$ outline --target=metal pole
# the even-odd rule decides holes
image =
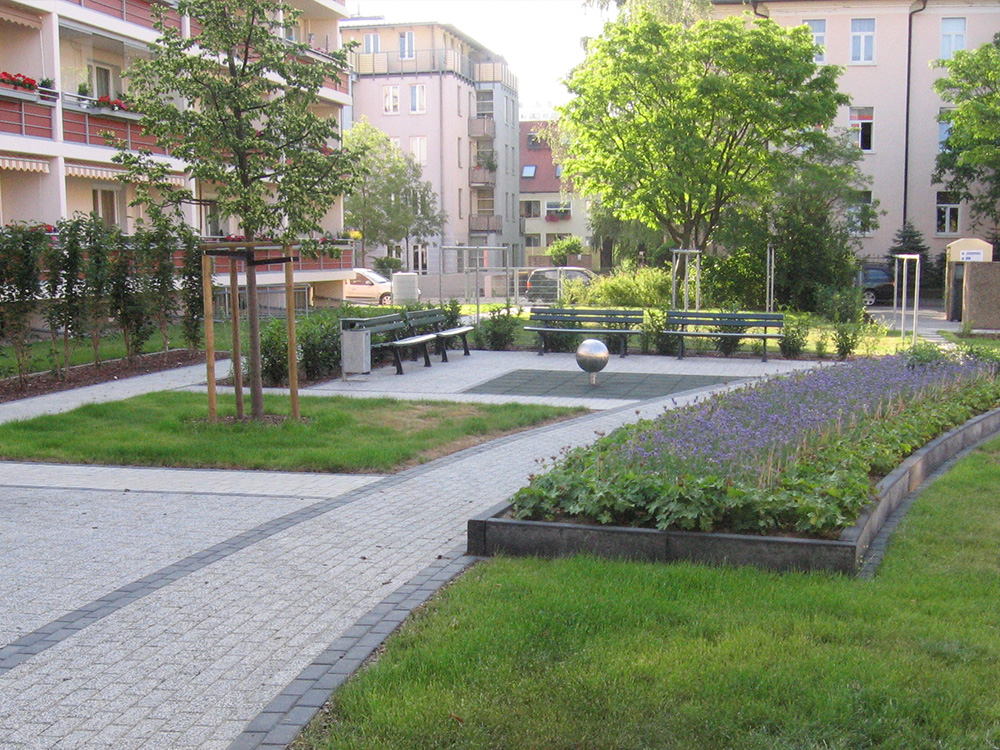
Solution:
[[[905,341],[906,329],[906,322],[905,318],[906,310],[906,299],[908,290],[907,286],[908,274],[907,261],[904,257],[902,264],[902,291],[900,309],[900,322],[901,334],[900,332],[901,341]]]
[[[206,357],[208,401],[208,418],[211,423],[217,421],[217,397],[215,371],[215,355],[214,322],[212,291],[212,260],[210,256],[203,254],[202,261],[203,287],[203,304],[205,327]]]
[[[700,311],[701,299],[701,260],[702,256],[700,252],[696,257],[696,311]]]
[[[677,262],[678,258],[678,253],[675,249],[672,253],[671,274],[671,287],[672,291],[671,302],[671,308],[676,310],[677,306],[676,299],[677,295],[676,282]]]
[[[919,306],[921,270],[921,261],[918,255],[915,261],[915,269],[914,301],[913,320],[913,344],[916,345],[917,335],[917,329]]]
[[[296,313],[294,299],[293,264],[290,260],[284,263],[285,279],[286,314],[287,326],[289,383],[291,407],[291,415],[293,419],[300,419],[297,358],[296,323]],[[291,250],[290,246],[285,246],[284,253],[287,257],[291,255]]]

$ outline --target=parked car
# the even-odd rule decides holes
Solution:
[[[534,269],[529,275],[526,284],[525,295],[530,302],[555,302],[562,293],[562,284],[568,281],[581,281],[587,286],[596,275],[592,271],[581,267],[553,267]]]
[[[894,292],[895,286],[893,273],[883,266],[866,265],[859,271],[856,283],[863,289],[863,302],[866,307],[881,303],[891,303],[894,298]]]
[[[384,305],[390,304],[392,297],[392,286],[391,281],[375,271],[363,268],[353,268],[355,274],[354,278],[347,280],[344,285],[346,300],[350,301]]]

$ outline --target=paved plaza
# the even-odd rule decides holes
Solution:
[[[580,372],[572,354],[473,352],[469,358],[453,352],[450,363],[404,363],[406,375],[396,376],[392,367],[304,389],[304,396],[333,395],[584,405],[593,410],[586,416],[507,437],[389,476],[352,476],[245,471],[175,470],[0,462],[0,750],[75,748],[226,750],[285,747],[331,694],[411,611],[474,561],[464,556],[466,520],[504,502],[538,467],[537,462],[621,425],[744,381],[806,367],[811,363],[706,357],[612,357],[596,386],[577,387]],[[0,406],[0,421],[66,410],[88,401],[119,399],[147,390],[204,388],[204,366]],[[219,362],[218,373],[225,377],[229,363]]]

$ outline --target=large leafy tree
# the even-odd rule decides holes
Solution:
[[[560,110],[560,127],[567,140],[564,170],[580,193],[600,196],[619,219],[638,221],[663,233],[664,241],[677,248],[706,248],[728,205],[735,201],[762,198],[772,190],[774,177],[784,166],[785,155],[822,142],[839,106],[849,101],[837,89],[838,68],[816,65],[814,40],[804,27],[785,29],[768,20],[741,17],[696,22],[692,27],[663,23],[648,12],[639,11],[605,27],[604,34],[590,42],[586,60],[572,72],[567,84],[574,98]]]
[[[1000,226],[1000,97],[1000,33],[992,41],[974,50],[956,51],[952,58],[942,62],[948,75],[935,81],[935,88],[944,100],[955,106],[941,112],[940,119],[950,125],[949,133],[937,158],[937,168],[934,178],[971,205],[973,223]]]
[[[614,6],[623,15],[641,12],[650,12],[661,20],[672,23],[682,23],[689,26],[696,21],[707,18],[711,12],[712,6],[711,0],[585,0],[585,4],[605,10]]]
[[[420,241],[439,233],[445,217],[436,207],[437,196],[429,182],[423,180],[419,165],[392,143],[385,133],[364,119],[345,132],[344,147],[359,159],[360,176],[355,189],[345,201],[345,222],[362,233],[361,255],[362,263],[371,246],[386,246],[403,242]]]
[[[177,30],[157,20],[158,40],[151,46],[152,58],[138,60],[128,72],[130,105],[144,114],[142,127],[175,157],[184,161],[191,176],[215,187],[220,215],[238,217],[242,234],[251,240],[263,236],[293,238],[315,230],[337,197],[349,189],[354,168],[352,155],[335,147],[340,137],[335,119],[317,113],[318,93],[328,79],[336,79],[347,69],[344,52],[317,55],[305,44],[284,38],[302,12],[279,0],[179,0],[177,10],[193,19],[200,29],[199,35],[184,39]],[[148,162],[126,153],[121,160],[135,170],[148,169]],[[185,190],[167,190],[174,201],[191,199]]]

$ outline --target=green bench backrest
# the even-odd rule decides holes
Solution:
[[[369,330],[373,334],[394,332],[403,329],[408,329],[409,326],[401,313],[395,313],[365,318],[345,318],[341,319],[342,330]]]
[[[674,325],[741,326],[750,327],[783,327],[783,314],[779,313],[715,313],[671,311],[667,315],[667,325]]]
[[[643,321],[643,310],[578,309],[574,308],[540,308],[531,310],[530,320],[541,322],[570,322],[610,324],[617,323],[632,325],[641,325]]]
[[[404,314],[409,324],[414,327],[418,327],[431,326],[438,327],[446,322],[446,316],[443,309],[431,309],[427,310],[422,310],[408,311]]]

